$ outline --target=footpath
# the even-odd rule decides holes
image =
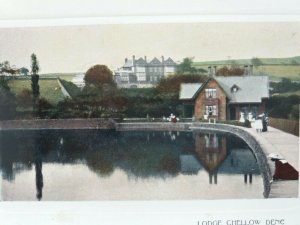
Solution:
[[[274,128],[269,126],[267,132],[256,132],[255,128],[248,129],[248,131],[259,143],[263,149],[266,155],[273,153],[280,154],[292,166],[299,172],[299,137],[293,135]],[[298,197],[299,180],[277,180],[272,182],[271,187],[269,198],[284,197],[289,198],[294,197]],[[275,171],[275,163],[268,158],[268,162],[273,175]]]

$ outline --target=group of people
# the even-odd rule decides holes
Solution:
[[[268,122],[268,118],[265,113],[258,115],[257,119],[254,118],[251,112],[249,113],[248,113],[247,117],[245,120],[245,116],[243,112],[241,112],[241,114],[239,122],[245,122],[246,119],[248,119],[251,123],[252,121],[252,125],[256,130],[258,132],[266,132],[267,130]]]
[[[166,121],[175,123],[179,121],[179,119],[180,118],[176,117],[172,112],[169,117],[165,117],[164,115],[163,120],[164,121]]]

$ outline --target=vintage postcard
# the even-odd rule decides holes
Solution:
[[[200,22],[196,23],[114,24],[1,28],[0,33],[1,50],[0,55],[1,95],[0,132],[2,201],[33,201],[133,200],[176,200],[298,198],[298,191],[300,60],[300,22]]]

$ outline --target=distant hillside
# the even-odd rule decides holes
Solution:
[[[300,81],[300,55],[295,57],[283,58],[259,58],[261,65],[259,66],[254,66],[253,71],[254,75],[269,75],[271,80],[276,81],[280,80],[283,78],[288,78],[296,81]],[[241,67],[246,64],[247,65],[252,64],[251,59],[233,59],[229,60],[210,61],[200,62],[194,62],[193,65],[198,68],[207,69],[208,66],[215,66],[219,67],[236,65]]]
[[[72,80],[76,74],[83,74],[81,73],[50,73],[46,74],[40,74],[41,77],[47,77],[56,78],[60,78],[68,81],[72,81]]]
[[[259,58],[263,65],[300,65],[300,56],[294,56],[296,57],[282,58]],[[198,62],[194,62],[195,67],[196,66],[201,65],[229,65],[233,63],[244,65],[245,64],[251,64],[251,59],[229,59],[231,60],[226,60],[210,61]]]

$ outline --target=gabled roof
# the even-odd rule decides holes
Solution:
[[[269,83],[268,76],[232,76],[230,77],[219,77],[209,78],[205,83],[200,85],[198,84],[198,89],[196,84],[181,84],[181,87],[179,99],[184,100],[193,99],[204,89],[206,85],[211,79],[215,79],[221,88],[222,88],[229,100],[229,103],[260,103],[262,98],[269,98]],[[233,86],[238,86],[238,92],[232,92],[231,89]]]
[[[176,63],[169,57],[168,59],[164,61],[164,64],[167,65],[176,65]]]
[[[134,62],[138,65],[144,65],[148,63],[141,57],[139,59]]]
[[[192,99],[196,96],[194,96],[203,84],[204,83],[183,83],[185,84],[181,84],[179,98],[181,100],[185,100]]]
[[[132,67],[133,65],[133,61],[131,60],[127,60],[127,62],[122,66],[127,68],[129,67]]]
[[[162,64],[155,56],[155,58],[151,60],[149,64],[152,65],[161,65]]]
[[[269,96],[269,83],[268,76],[233,76],[229,77],[215,77],[215,79],[224,90],[229,98],[230,99],[229,103],[250,103],[261,102],[262,97],[263,98],[268,98]],[[234,85],[238,87],[239,88],[237,92],[232,92],[231,89]]]

